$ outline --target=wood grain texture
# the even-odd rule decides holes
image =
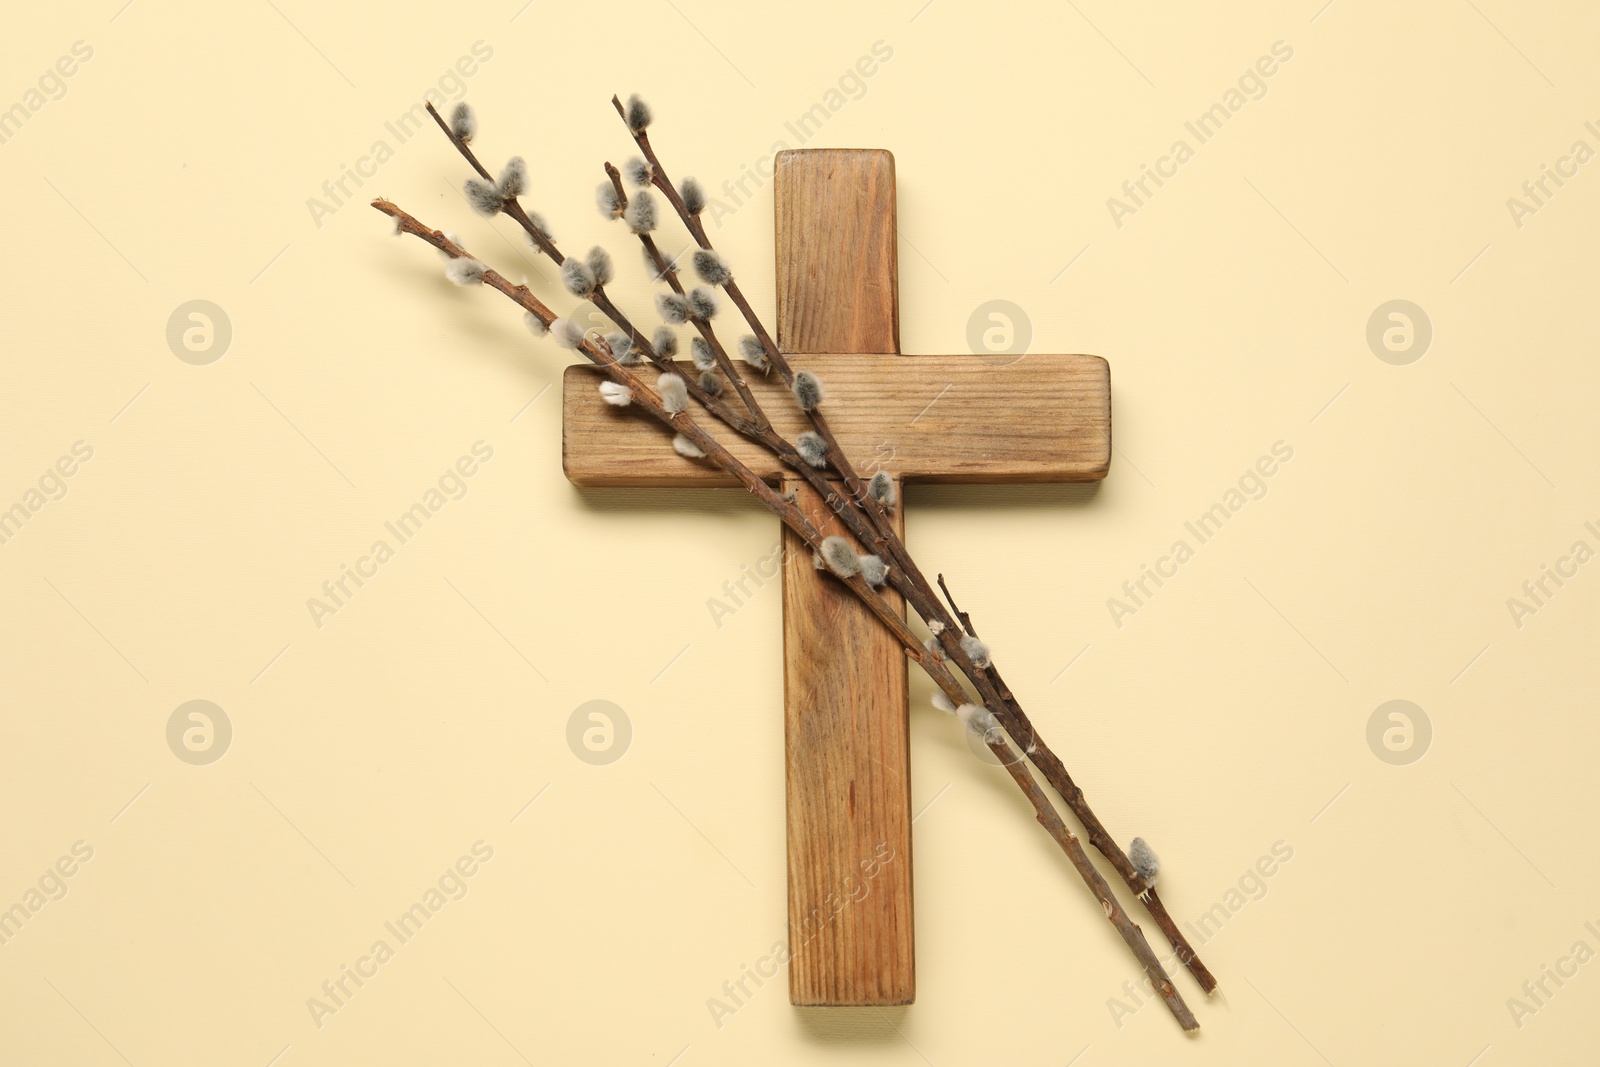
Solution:
[[[866,473],[883,466],[904,482],[984,483],[1094,481],[1106,476],[1111,455],[1109,367],[1102,358],[1082,355],[975,355],[902,357],[899,353],[894,160],[884,151],[818,150],[780,153],[776,166],[777,341],[796,369],[812,369],[827,383],[827,417],[843,449]],[[816,570],[805,542],[785,529],[783,579],[790,988],[792,1003],[807,1006],[909,1004],[915,997],[907,676],[905,653],[840,584]],[[563,464],[569,480],[584,486],[719,487],[739,484],[712,466],[676,455],[663,428],[636,413],[599,402],[595,368],[573,365],[563,378]],[[767,481],[784,483],[825,532],[846,532],[822,500],[764,450],[701,418],[739,459]],[[776,428],[791,440],[810,426],[776,377],[746,376]]]
[[[1109,365],[1101,357],[1086,355],[992,355],[916,356],[816,354],[792,356],[793,365],[818,372],[828,388],[827,414],[844,450],[860,464],[881,463],[909,483],[1025,483],[1098,481],[1107,475],[1111,454]],[[679,457],[670,448],[670,436],[657,424],[634,413],[601,403],[595,392],[600,376],[585,364],[566,369],[563,400],[563,462],[568,479],[583,486],[733,486],[738,483],[718,469]],[[792,440],[807,424],[776,377],[750,373],[751,387],[779,430]],[[776,482],[783,470],[767,451],[716,428],[735,455],[768,481]]]
[[[784,603],[786,780],[791,1003],[804,1006],[891,1005],[911,1003],[915,997],[907,675],[905,654],[861,604],[815,565],[803,541],[785,529]],[[881,151],[822,150],[779,154],[775,190],[779,348],[788,356],[799,351],[833,354],[828,368],[816,368],[831,388],[852,378],[860,364],[903,365],[899,359],[894,166],[891,154]],[[847,532],[822,499],[801,480],[785,474],[784,483],[825,533]],[[840,441],[854,461],[863,465],[884,454]],[[791,400],[778,395],[768,411],[799,414]],[[904,601],[893,595],[894,608],[904,614]]]
[[[790,976],[790,1001],[799,1006],[891,1005],[911,1003],[915,995],[912,886],[907,659],[898,645],[841,584],[818,572],[805,542],[786,528],[783,585]],[[820,497],[801,480],[785,480],[824,533],[848,533]],[[901,597],[890,595],[898,611],[905,610]]]
[[[899,339],[895,162],[886,150],[787,150],[776,155],[775,173],[778,346],[784,353],[899,353]]]

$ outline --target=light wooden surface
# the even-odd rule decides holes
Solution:
[[[809,1006],[910,1004],[915,998],[907,665],[903,651],[841,585],[817,570],[802,540],[785,529],[783,570],[787,835],[791,1003]],[[887,151],[816,150],[781,153],[776,160],[775,201],[779,347],[786,353],[835,353],[807,361],[830,387],[829,413],[849,407],[876,414],[843,447],[858,465],[895,460],[892,438],[917,414],[890,410],[869,396],[851,393],[851,383],[874,380],[865,368],[876,368],[885,399],[894,393],[888,386],[911,361],[899,359],[894,163]],[[816,492],[790,475],[784,481],[825,533],[846,532]],[[797,414],[794,404],[778,396],[768,410]]]
[[[902,650],[841,584],[817,571],[806,543],[786,528],[783,585],[790,978],[791,1002],[808,1006],[909,1004],[915,996],[912,878],[907,661]],[[827,505],[803,481],[784,481],[825,533],[846,532]]]
[[[891,152],[881,150],[816,149],[779,152],[775,165],[775,194],[778,328],[777,343],[784,353],[899,353],[899,334],[895,163]]]
[[[815,370],[827,384],[829,419],[845,450],[860,463],[879,462],[910,483],[1097,482],[1108,472],[1111,450],[1109,365],[1100,357],[1085,355],[968,355],[805,355],[792,358],[796,366]],[[600,377],[584,364],[566,370],[563,403],[563,461],[568,479],[585,486],[735,486],[721,470],[677,456],[661,426],[633,412],[599,403],[595,391]],[[791,438],[807,426],[775,376],[748,378],[775,426]],[[783,470],[769,453],[724,431],[717,434],[738,457],[766,479],[777,480]]]

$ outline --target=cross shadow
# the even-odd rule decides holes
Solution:
[[[742,488],[647,488],[625,487],[581,487],[568,484],[569,488],[579,503],[587,510],[602,514],[649,512],[690,512],[714,515],[754,514],[772,514],[768,509]]]
[[[902,1041],[910,1042],[904,1037],[903,1027],[914,1004],[886,1007],[793,1007],[792,1011],[808,1044],[831,1049],[893,1046]]]
[[[906,490],[908,514],[914,514],[918,511],[948,511],[1005,509],[1017,511],[1093,506],[1099,499],[1103,482],[1085,483],[970,485],[909,485]]]
[[[905,490],[907,513],[970,511],[989,514],[997,510],[1029,511],[1094,506],[1099,500],[1102,483],[1001,485],[910,485]],[[644,511],[691,511],[703,513],[765,513],[767,509],[741,488],[706,489],[569,486],[582,506],[599,514]]]

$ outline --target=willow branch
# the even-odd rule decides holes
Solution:
[[[1208,995],[1216,989],[1217,981],[1195,952],[1159,897],[1155,885],[1146,882],[1089,806],[1066,768],[1051,750],[1041,744],[1031,759],[1062,796],[1083,825],[1092,845],[1110,861],[1130,888],[1137,892],[1177,955]],[[977,636],[969,615],[958,607],[941,573],[937,579],[952,611],[960,620],[967,633]],[[993,664],[987,669],[1003,701],[1014,706],[1016,699]]]
[[[597,284],[588,298],[598,310],[629,335],[631,345],[639,350],[645,359],[664,371],[679,372],[672,362],[656,352],[650,340],[632,322],[612,300],[602,284]],[[522,228],[537,249],[545,254],[559,267],[567,260],[553,237],[534,221],[516,196],[503,200],[502,211]],[[751,428],[747,417],[738,415],[722,401],[699,386],[693,375],[685,376],[685,385],[696,402],[716,414],[718,418],[742,432]],[[492,183],[494,179],[468,143],[458,136],[431,103],[426,105],[428,111],[446,137],[471,167],[484,179]]]
[[[1199,1023],[1165,972],[1139,927],[1122,907],[1104,878],[1090,860],[1076,836],[1072,834],[1032,777],[1020,756],[1002,739],[988,740],[990,750],[1007,770],[1033,804],[1040,823],[1063,850],[1101,905],[1106,916],[1133,953],[1158,994],[1185,1031],[1192,1032],[1199,1029]]]
[[[827,459],[844,481],[849,501],[858,507],[870,525],[870,533],[851,527],[858,540],[892,563],[891,581],[935,633],[944,654],[955,662],[1029,758],[1079,817],[1093,844],[1115,868],[1131,890],[1142,898],[1182,962],[1208,994],[1216,989],[1216,981],[1153,891],[1144,881],[1114,838],[1107,832],[1058,756],[1044,743],[1014,695],[1001,684],[992,666],[979,667],[961,644],[962,625],[944,607],[909,552],[883,506],[866,489],[820,408],[807,412],[816,431],[827,445]],[[630,134],[652,170],[654,184],[666,197],[701,250],[714,251],[702,220],[690,212],[650,142],[647,131],[630,129]],[[767,352],[767,357],[787,385],[793,386],[793,370],[732,278],[723,287]],[[611,101],[626,125],[626,111],[616,96]]]
[[[749,413],[755,429],[760,432],[770,429],[770,423],[762,407],[756,400],[742,374],[737,368],[718,339],[709,319],[693,316],[691,321],[712,352],[717,365],[739,395]],[[686,298],[686,291],[679,279],[676,267],[668,262],[650,232],[631,230],[639,240],[657,275],[666,282],[676,295]],[[604,168],[613,187],[618,206],[618,219],[629,203],[618,169],[607,161]]]
[[[709,321],[695,316],[692,321],[713,352],[718,364],[744,402],[751,415],[743,417],[699,385],[694,375],[681,375],[692,398],[736,432],[764,446],[811,485],[835,512],[842,513],[848,504],[818,472],[802,459],[794,445],[773,430],[767,417],[716,336]],[[678,372],[678,368],[655,350],[653,346],[613,302],[600,284],[589,297],[598,309],[629,335],[632,343],[653,364],[665,371]],[[506,199],[503,211],[521,226],[536,246],[560,266],[566,259],[554,240],[535,224],[517,198]],[[426,108],[448,140],[472,168],[487,181],[495,180],[468,143],[457,134],[430,103]],[[650,235],[639,234],[656,267],[679,296],[685,295],[683,286]],[[609,163],[605,166],[621,207],[627,203],[621,177]],[[683,204],[676,190],[668,182],[664,191],[680,210]],[[851,531],[865,544],[867,534],[855,528]]]
[[[632,402],[673,431],[693,442],[710,461],[727,472],[815,551],[821,551],[823,535],[793,500],[773,490],[685,411],[669,411],[660,396],[604,346],[584,338],[576,349],[614,382],[629,389]],[[1197,1030],[1199,1024],[1165,973],[1139,928],[1127,915],[1060,816],[1002,738],[986,737],[986,741],[1035,809],[1037,819],[1065,853],[1184,1030]],[[902,617],[879,591],[858,575],[837,576],[895,637],[909,657],[954,701],[965,701],[965,692],[939,656],[926,652]],[[461,244],[426,226],[388,200],[374,200],[374,208],[396,220],[397,232],[416,236],[452,258],[474,258]],[[515,285],[493,269],[484,267],[482,281],[549,326],[558,317],[523,285]]]

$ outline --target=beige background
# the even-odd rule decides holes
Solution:
[[[732,3],[368,5],[359,11],[295,0],[218,5],[110,2],[12,11],[1,49],[6,107],[82,40],[94,54],[0,149],[7,217],[0,507],[11,507],[79,440],[94,454],[0,551],[5,758],[0,908],[20,902],[79,840],[94,854],[0,951],[0,1061],[19,1064],[830,1063],[1593,1063],[1600,964],[1588,963],[1519,1027],[1506,1002],[1583,942],[1600,950],[1594,824],[1594,639],[1600,568],[1586,567],[1519,629],[1506,601],[1599,523],[1593,308],[1600,163],[1591,163],[1518,228],[1505,202],[1600,123],[1593,9],[1484,0],[1183,5],[831,4],[784,16]],[[613,243],[634,305],[646,291],[631,249],[590,207],[600,162],[629,154],[609,94],[646,92],[665,162],[716,187],[756,161],[879,40],[894,53],[809,143],[891,148],[899,162],[905,350],[964,351],[969,316],[991,298],[1024,308],[1036,351],[1099,352],[1113,366],[1117,457],[1102,488],[912,491],[908,525],[918,555],[956,580],[1022,696],[1119,837],[1146,834],[1166,859],[1165,896],[1179,919],[1229,912],[1203,953],[1223,984],[1188,1043],[1159,1007],[1116,1009],[1134,965],[1010,785],[916,694],[913,736],[919,1000],[909,1010],[806,1015],[771,981],[719,1029],[706,1003],[784,936],[779,615],[774,585],[717,628],[706,602],[775,544],[776,522],[733,493],[578,492],[559,469],[558,352],[533,343],[492,295],[448,287],[429,251],[395,242],[365,200],[388,195],[559,301],[550,270],[458,197],[464,167],[435,132],[400,145],[386,129],[481,40],[493,56],[459,84],[482,113],[485,158],[528,155],[540,208],[568,249]],[[305,603],[481,439],[494,459],[345,606],[316,626]],[[1295,453],[1253,501],[1119,629],[1106,604],[1280,439]],[[314,1024],[308,1001],[481,839],[494,858],[336,1013]],[[1294,52],[1253,100],[1119,228],[1106,205],[1279,40]],[[771,315],[771,190],[765,185],[713,233]],[[596,768],[568,751],[567,717],[592,698],[619,704],[634,730],[624,759]],[[224,759],[193,767],[168,750],[167,719],[194,698],[218,703],[235,730]],[[1368,316],[1392,298],[1420,304],[1435,335],[1419,362],[1390,366],[1367,347]],[[1434,731],[1425,759],[1395,767],[1368,749],[1367,720],[1393,698],[1419,704]],[[168,349],[168,316],[193,298],[216,302],[234,331],[223,359],[196,367]],[[382,138],[395,153],[319,227],[306,203]],[[1228,895],[1277,841],[1294,854],[1248,901]]]

